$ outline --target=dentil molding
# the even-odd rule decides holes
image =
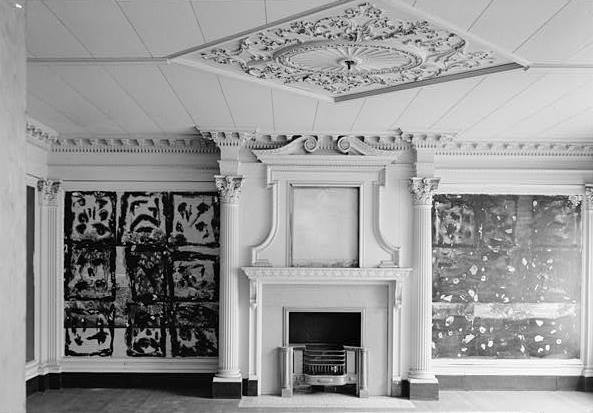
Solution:
[[[354,0],[332,4],[283,20],[179,53],[172,61],[192,66],[197,66],[291,90],[305,92],[335,101],[350,99],[388,91],[401,86],[414,87],[425,81],[467,75],[484,69],[505,70],[522,67],[510,58],[494,51],[473,36],[463,36],[439,23],[430,21],[417,10],[402,4],[381,0],[368,1]]]

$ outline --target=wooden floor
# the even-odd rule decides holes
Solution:
[[[70,388],[33,394],[27,399],[27,413],[58,413],[65,412],[88,413],[129,413],[133,412],[160,413],[202,413],[237,412],[248,413],[287,412],[316,412],[320,409],[240,408],[238,400],[214,400],[185,392],[136,389],[77,389]],[[438,402],[415,401],[413,409],[392,410],[344,409],[322,410],[326,412],[353,412],[386,411],[405,412],[521,412],[554,413],[593,413],[593,393],[575,392],[547,392],[529,391],[519,392],[497,391],[488,392],[480,391],[442,391]]]

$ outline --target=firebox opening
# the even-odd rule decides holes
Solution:
[[[348,346],[361,346],[361,312],[295,312],[291,311],[289,314],[289,344],[326,344]]]

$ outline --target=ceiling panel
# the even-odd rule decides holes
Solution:
[[[264,0],[244,0],[236,1],[193,1],[193,5],[200,25],[207,42],[225,37],[266,23]]]
[[[532,115],[525,118],[515,124],[512,124],[500,132],[506,136],[528,136],[535,130],[539,131],[538,134],[545,134],[545,132],[556,124],[572,116],[575,112],[579,112],[588,109],[593,109],[593,82],[588,82],[583,85],[579,85],[576,90],[573,90]]]
[[[497,45],[510,51],[514,50],[562,7],[567,3],[567,0],[494,0],[469,31]],[[500,29],[502,24],[504,24],[504,29]]]
[[[186,0],[119,0],[120,6],[148,48],[152,55],[159,56],[171,54],[203,43],[204,41],[190,2]]]
[[[46,0],[45,2],[48,6],[66,25],[70,30],[95,57],[148,56],[148,53],[135,32],[120,9],[114,1],[100,0]]]
[[[471,25],[490,2],[490,0],[449,0],[445,1],[441,0],[419,0],[414,3],[415,7],[440,18],[460,28],[465,30]]]
[[[448,131],[455,132],[463,130],[474,124],[527,87],[533,82],[542,77],[544,74],[535,74],[523,71],[513,71],[489,75],[460,102],[450,111],[433,125],[433,128]]]
[[[572,56],[586,44],[593,40],[593,1],[589,0],[573,0],[563,9],[531,39],[517,50],[517,54],[533,61],[556,61],[565,59]],[[546,2],[538,2],[540,4]]]
[[[232,127],[234,124],[223,96],[217,76],[210,73],[204,72],[187,67],[175,64],[161,65],[161,69],[172,86],[176,94],[181,100],[191,115],[198,127]]]
[[[221,85],[225,96],[227,100],[236,126],[240,128],[260,128],[268,130],[274,129],[271,92],[269,88],[249,82],[242,81],[235,79],[220,77]]]
[[[349,131],[356,120],[363,102],[362,100],[354,100],[356,101],[351,101],[336,103],[331,103],[323,101],[320,101],[318,105],[313,130],[326,131]]]
[[[275,127],[280,131],[291,131],[308,130],[312,129],[317,105],[317,100],[302,95],[284,91],[277,89],[272,89],[273,100],[274,120]]]
[[[27,4],[26,34],[27,50],[33,55],[37,57],[88,57],[89,55],[82,45],[76,39],[46,6],[43,2],[37,1],[29,1]]]
[[[555,139],[566,137],[570,137],[566,141],[586,141],[591,142],[593,139],[593,110],[589,110],[575,115],[549,129],[543,136]]]
[[[480,81],[480,78],[471,78],[424,87],[406,109],[399,117],[394,117],[394,126],[399,127],[404,130],[419,130],[428,129],[442,116],[466,94]]]
[[[58,111],[67,115],[74,123],[83,127],[91,133],[102,134],[107,134],[111,133],[120,134],[125,131],[107,117],[85,98],[63,81],[54,70],[48,67],[39,65],[28,65],[27,82],[28,88],[30,92],[47,103],[49,103]],[[34,119],[39,115],[31,110],[30,114]],[[45,120],[40,118],[39,121],[45,123]],[[48,126],[52,126],[51,122],[47,121]],[[62,132],[58,127],[57,131]]]
[[[65,81],[91,102],[117,124],[127,133],[153,134],[163,132],[139,106],[101,66],[86,66],[82,67],[72,66],[59,66],[54,69]]]
[[[419,91],[419,89],[410,89],[367,98],[357,119],[353,127],[353,131],[375,131],[379,132],[388,130],[392,126],[394,119],[397,119],[401,113]]]
[[[87,130],[83,127],[74,123],[74,122],[65,115],[57,111],[50,105],[28,92],[27,97],[27,115],[63,134],[86,134]]]
[[[552,74],[543,77],[503,106],[493,112],[481,121],[463,132],[463,135],[468,137],[477,136],[492,138],[497,137],[501,131],[511,124],[519,121],[535,113],[547,105],[552,103],[564,94],[577,87],[591,78],[587,76],[577,76],[566,74]]]
[[[158,67],[145,65],[114,65],[106,67],[121,86],[142,108],[147,115],[165,132],[179,134],[194,132],[194,122],[172,90]]]
[[[327,0],[269,0],[265,2],[266,8],[267,21],[271,22],[290,16],[307,11],[308,10],[320,7],[331,2]]]

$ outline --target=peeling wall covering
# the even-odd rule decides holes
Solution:
[[[433,358],[458,358],[477,357],[500,358],[579,358],[580,333],[581,227],[580,205],[565,196],[449,195],[441,194],[433,198]]]
[[[65,266],[64,283],[65,315],[65,356],[161,357],[217,356],[219,246],[219,207],[217,195],[213,193],[175,192],[76,192],[65,194]]]

